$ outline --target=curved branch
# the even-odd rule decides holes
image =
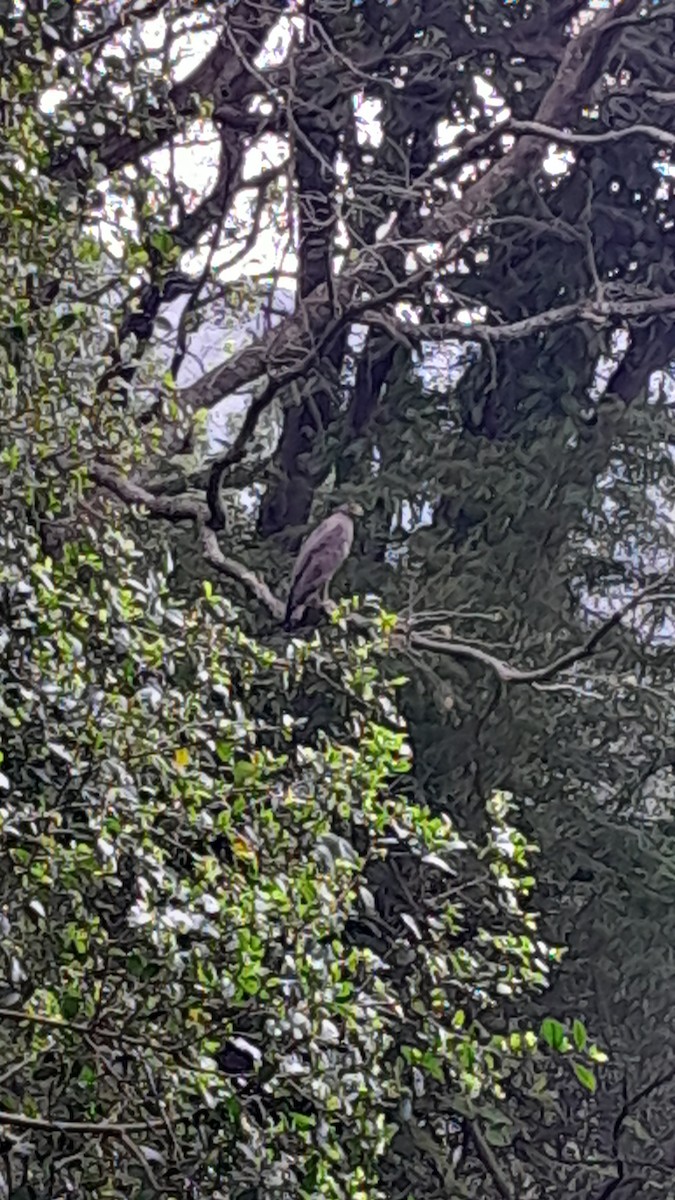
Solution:
[[[199,521],[208,517],[208,508],[204,501],[180,495],[172,496],[163,494],[155,495],[139,485],[132,483],[115,469],[105,464],[97,463],[89,466],[89,473],[94,481],[111,491],[127,504],[143,506],[154,516],[161,517],[172,522],[187,520]]]
[[[341,326],[354,315],[354,299],[365,287],[370,295],[367,301],[360,300],[361,309],[376,309],[391,300],[391,294],[373,295],[372,285],[374,258],[383,254],[400,232],[395,224],[386,243],[364,247],[336,282],[333,296],[324,284],[304,298],[301,311],[203,376],[182,394],[189,411],[212,406],[231,392],[254,381],[266,373],[277,381],[274,389],[268,389],[270,402],[277,388],[297,376],[322,349],[312,340],[312,331],[332,325],[337,311]],[[463,232],[487,215],[505,190],[537,168],[541,160],[541,136],[532,133],[523,135],[510,150],[464,191],[460,199],[453,199],[420,221],[413,240],[420,245],[432,242],[441,243],[444,258],[453,253]],[[555,77],[537,110],[536,122],[541,125],[560,125],[575,118],[588,90],[603,68],[608,45],[621,34],[613,27],[618,13],[633,13],[642,0],[622,0],[615,8],[599,13],[567,44]],[[412,280],[403,278],[398,289],[403,293]]]
[[[113,468],[104,464],[95,464],[90,467],[91,477],[100,485],[106,488],[127,504],[145,507],[151,516],[174,522],[190,520],[198,525],[202,553],[205,560],[221,574],[240,583],[244,589],[266,607],[275,618],[282,619],[286,607],[272,592],[264,581],[239,562],[226,556],[221,550],[215,532],[209,525],[210,514],[208,505],[204,500],[185,496],[156,495],[131,482]]]
[[[498,129],[498,133],[517,133],[549,138],[553,141],[568,145],[591,145],[617,142],[631,136],[643,136],[669,148],[675,147],[675,135],[654,125],[641,123],[603,131],[598,133],[580,133],[562,129],[539,121],[514,120],[505,122]]]
[[[152,1119],[144,1122],[94,1122],[36,1118],[20,1113],[0,1111],[0,1124],[21,1129],[39,1130],[44,1132],[74,1134],[89,1134],[107,1137],[121,1138],[132,1132],[146,1132],[150,1128],[159,1128],[164,1122]]]
[[[538,668],[526,669],[516,668],[506,661],[470,644],[458,643],[414,632],[406,635],[405,626],[401,627],[401,642],[410,648],[424,650],[458,659],[473,660],[491,669],[502,683],[525,684],[536,686],[549,682],[563,671],[594,654],[600,644],[612,630],[618,627],[629,613],[648,600],[654,603],[661,599],[668,598],[658,594],[663,587],[665,580],[661,578],[640,591],[595,630],[582,645],[560,655],[550,663]]]
[[[457,323],[417,325],[399,322],[392,327],[388,320],[386,328],[400,331],[401,336],[407,336],[415,342],[422,340],[444,341],[448,340],[501,342],[522,339],[576,321],[586,321],[600,326],[615,318],[627,320],[675,312],[675,294],[667,293],[630,299],[596,299],[587,297],[573,303],[558,306],[522,319],[502,324],[477,324]],[[366,312],[363,317],[364,324],[383,325],[381,315],[376,312]]]
[[[281,621],[285,612],[285,605],[273,594],[264,581],[241,564],[225,556],[220,549],[215,532],[207,526],[201,528],[201,544],[204,559],[220,573],[240,583],[244,588],[267,608],[273,616]]]
[[[662,600],[675,599],[675,595],[662,591],[668,578],[659,576],[629,600],[590,634],[582,645],[561,654],[549,663],[537,668],[522,669],[474,645],[450,641],[443,637],[419,632],[402,621],[394,632],[393,643],[402,648],[424,651],[461,660],[471,660],[489,668],[503,684],[525,684],[537,687],[547,683],[577,663],[591,657],[608,634],[619,626],[627,615],[645,602],[655,603]],[[236,581],[278,620],[283,620],[285,606],[261,578],[239,562],[224,555],[212,526],[209,506],[204,500],[182,496],[156,495],[133,483],[105,464],[94,464],[90,469],[91,477],[126,503],[145,507],[151,515],[175,522],[190,519],[198,524],[203,559],[221,574]],[[355,626],[371,626],[369,620],[356,614],[348,619]]]
[[[475,1145],[478,1156],[493,1180],[503,1200],[514,1200],[514,1194],[510,1183],[500,1165],[494,1152],[484,1136],[477,1119],[469,1122],[469,1130]]]
[[[161,120],[145,124],[143,136],[114,128],[96,144],[96,159],[110,172],[137,162],[145,155],[166,144],[183,127],[184,121],[198,115],[200,101],[226,96],[229,108],[234,112],[245,98],[259,90],[261,86],[232,51],[226,27],[213,48],[191,73],[170,89]],[[245,33],[245,40],[254,57],[277,17],[281,5],[273,3],[267,8],[242,0],[229,11],[228,22],[240,21]],[[52,165],[51,174],[56,178],[80,177],[87,172],[78,156],[77,147]],[[247,131],[236,128],[234,122],[230,132],[240,142]],[[219,121],[223,127],[228,124],[219,108]]]

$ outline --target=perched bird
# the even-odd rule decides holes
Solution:
[[[351,549],[354,533],[353,517],[363,515],[363,510],[358,503],[350,502],[340,506],[311,532],[301,546],[293,571],[288,596],[284,625],[285,630],[290,630],[301,621],[308,605],[314,601],[325,605],[328,600],[328,589],[334,575],[347,558]]]

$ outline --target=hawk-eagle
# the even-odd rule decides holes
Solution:
[[[353,517],[363,515],[363,510],[359,504],[350,502],[340,506],[311,532],[302,544],[294,566],[289,590],[284,625],[288,631],[301,621],[308,605],[313,601],[325,604],[328,599],[328,589],[334,575],[348,556],[353,542],[354,530]]]

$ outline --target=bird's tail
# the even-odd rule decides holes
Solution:
[[[294,598],[290,598],[286,608],[283,624],[283,629],[288,632],[291,632],[303,624],[307,611],[307,606],[303,603],[298,604]]]

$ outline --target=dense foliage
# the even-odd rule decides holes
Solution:
[[[378,1167],[415,1081],[423,1094],[425,1073],[477,1104],[487,1078],[492,1086],[518,1048],[466,1021],[463,1004],[479,1010],[547,974],[534,945],[534,924],[517,902],[529,889],[526,846],[508,827],[503,799],[491,805],[494,825],[486,850],[493,881],[491,913],[478,911],[486,924],[472,933],[453,862],[466,848],[447,819],[429,817],[394,782],[409,767],[402,733],[392,728],[393,704],[375,683],[368,645],[334,646],[329,659],[348,694],[371,696],[343,738],[296,741],[293,719],[278,707],[275,722],[251,716],[275,695],[290,707],[322,656],[319,650],[283,660],[247,641],[229,604],[212,593],[175,608],[162,575],[144,572],[142,551],[109,530],[99,544],[57,568],[40,559],[4,579],[9,636],[4,659],[2,854],[2,1091],[6,1127],[21,1134],[7,1159],[11,1195],[46,1195],[65,1186],[83,1195],[153,1194],[165,1190],[196,1195],[381,1195]],[[366,883],[366,865],[393,855],[419,863],[426,892],[382,957],[349,932],[376,902]]]
[[[670,983],[672,887],[671,370],[675,300],[672,181],[674,12],[667,0],[401,3],[215,3],[16,0],[0,7],[0,441],[3,517],[0,539],[0,1177],[7,1196],[388,1197],[667,1196],[672,1165]],[[307,524],[349,496],[366,510],[339,586],[353,600],[288,639],[279,624],[290,559]]]

